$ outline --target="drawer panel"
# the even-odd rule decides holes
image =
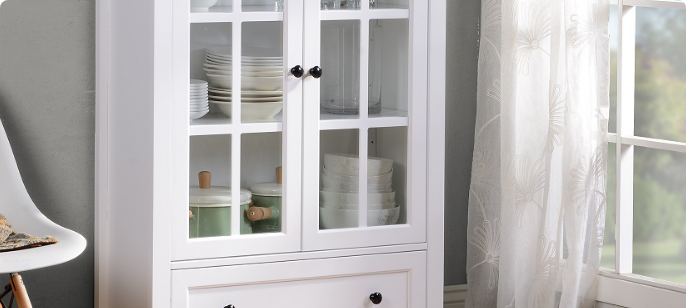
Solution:
[[[297,307],[302,308],[350,308],[361,307],[377,308],[388,307],[398,308],[421,307],[426,306],[425,283],[425,252],[411,252],[406,253],[338,258],[330,259],[298,261],[251,265],[229,266],[218,268],[183,270],[174,270],[172,276],[173,308],[223,308],[231,303],[237,308]],[[376,305],[371,302],[370,293],[378,292],[383,296],[380,304]]]
[[[355,276],[323,278],[277,283],[259,283],[252,285],[248,285],[219,288],[191,290],[189,308],[207,308],[211,307],[222,308],[230,304],[238,308],[256,308],[283,307],[316,308],[386,307],[401,308],[409,308],[408,302],[409,272],[396,272],[398,273],[371,274]],[[382,302],[376,306],[372,304],[368,296],[376,291],[382,295]]]

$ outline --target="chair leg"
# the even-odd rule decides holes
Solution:
[[[12,273],[10,281],[12,291],[16,300],[18,308],[32,308],[32,306],[25,286],[21,277],[18,273]]]
[[[0,307],[3,308],[10,308],[12,304],[14,299],[14,295],[10,292],[12,292],[11,285],[9,284],[7,284],[3,293],[1,294],[0,295]],[[5,305],[5,304],[2,300],[7,294],[11,294],[10,296],[11,298],[10,303],[9,305]]]

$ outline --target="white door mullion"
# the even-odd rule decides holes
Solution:
[[[616,267],[618,274],[632,273],[633,233],[633,180],[634,158],[634,145],[623,144],[622,137],[630,137],[634,135],[634,100],[635,78],[635,44],[636,22],[636,8],[632,6],[624,6],[624,0],[619,0],[619,25],[618,30],[619,34],[618,63],[618,96],[617,117],[618,123],[616,185]]]

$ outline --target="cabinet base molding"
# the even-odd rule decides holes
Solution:
[[[463,284],[459,285],[449,285],[444,287],[444,308],[464,308],[467,295],[468,288],[467,284]]]

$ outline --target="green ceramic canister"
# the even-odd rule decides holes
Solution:
[[[247,218],[253,222],[253,233],[260,233],[281,232],[282,189],[281,170],[281,166],[276,169],[276,183],[262,183],[251,186],[250,189],[254,206],[250,207],[246,213]]]
[[[211,186],[211,173],[204,171],[199,174],[199,186],[191,186],[189,196],[189,238],[227,236],[231,235],[231,209],[232,203],[231,188],[223,186]],[[247,210],[251,202],[251,192],[245,189],[240,189],[240,201],[241,213]],[[240,224],[240,234],[248,234],[252,233],[252,223],[245,216],[241,215]]]

